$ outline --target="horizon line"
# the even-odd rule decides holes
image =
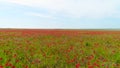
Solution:
[[[39,30],[44,29],[42,30],[46,29],[44,30],[48,29],[53,30],[51,29],[56,30],[120,30],[120,28],[0,28],[1,29],[39,29],[37,30],[41,29]]]

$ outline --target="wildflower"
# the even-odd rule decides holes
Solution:
[[[80,63],[77,63],[76,66],[76,68],[79,68],[80,67]]]
[[[16,58],[17,56],[17,54],[14,54],[13,57]]]
[[[12,66],[12,64],[8,62],[4,65],[7,66]]]
[[[0,64],[0,68],[3,68],[2,64],[1,66]]]
[[[17,68],[15,66],[11,66],[11,68]]]
[[[3,59],[1,58],[0,58],[1,61]]]
[[[89,68],[93,68],[95,67],[91,65],[89,66],[87,67]]]
[[[18,60],[14,61],[17,63],[20,61]]]
[[[99,64],[95,63],[94,62],[94,66],[100,67]]]

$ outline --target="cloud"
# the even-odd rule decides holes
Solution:
[[[34,16],[40,17],[42,18],[53,19],[57,19],[51,15],[48,15],[40,13],[28,12],[26,12],[25,15]]]
[[[39,8],[40,9],[44,9],[54,14],[54,13],[57,14],[64,14],[66,16],[71,17],[75,17],[79,18],[83,17],[92,18],[102,18],[111,16],[115,14],[117,13],[115,12],[119,12],[118,8],[120,1],[116,0],[0,0],[1,1],[6,2],[13,3],[17,4],[22,5],[33,7]],[[34,15],[34,13],[31,15],[38,16],[43,17],[50,18],[50,16],[46,16],[39,14],[38,15],[35,13]]]

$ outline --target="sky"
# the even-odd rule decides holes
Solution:
[[[114,29],[120,29],[120,0],[0,0],[0,28],[29,28],[46,29],[109,29],[107,28]]]

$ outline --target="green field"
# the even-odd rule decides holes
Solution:
[[[99,31],[93,30],[95,31],[79,30],[0,30],[0,68],[120,68],[120,32],[118,31]]]

